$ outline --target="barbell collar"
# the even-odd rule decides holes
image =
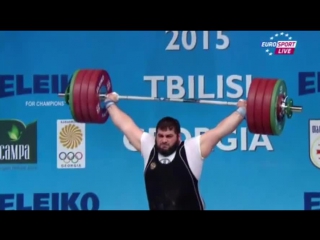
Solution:
[[[303,108],[302,106],[288,106],[284,104],[282,104],[281,107],[285,109],[288,108],[293,112],[299,113],[302,112]]]
[[[300,112],[298,113],[302,112],[303,108],[300,106],[291,106],[290,108],[292,112]]]

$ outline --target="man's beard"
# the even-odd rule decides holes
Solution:
[[[161,149],[156,143],[156,147],[158,152],[159,153],[164,156],[165,156],[165,157],[170,155],[176,151],[180,143],[178,139],[175,144],[169,148],[167,149]]]

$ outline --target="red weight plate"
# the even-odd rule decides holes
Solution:
[[[82,114],[81,108],[82,100],[81,93],[82,81],[83,77],[86,73],[87,70],[80,70],[77,75],[75,81],[74,79],[73,96],[73,107],[75,116],[76,116],[75,120],[78,122],[84,122],[84,118]]]
[[[259,82],[259,84],[256,90],[256,95],[254,103],[254,122],[255,128],[254,126],[255,133],[260,134],[264,134],[264,130],[262,122],[262,112],[264,101],[263,103],[265,89],[268,83],[268,80],[266,79],[260,79],[262,78],[256,80],[260,81]]]
[[[257,79],[253,79],[250,85],[249,92],[248,90],[247,107],[247,120],[248,130],[252,133],[257,133],[255,122],[255,103],[256,95],[259,91],[259,87],[260,79],[256,78]]]
[[[96,107],[88,101],[88,94],[90,94],[88,90],[91,84],[90,79],[92,75],[94,72],[94,70],[86,70],[86,71],[82,78],[81,89],[81,110],[84,122],[89,123],[95,122],[94,119],[91,119],[90,114],[90,109]]]
[[[279,80],[275,79],[270,79],[269,78],[268,83],[265,89],[263,101],[263,105],[261,113],[262,117],[262,124],[264,132],[264,134],[269,135],[273,135],[273,133],[270,120],[270,112],[272,96],[276,82]]]
[[[90,116],[93,122],[98,123],[105,123],[107,120],[109,116],[108,112],[103,103],[103,102],[104,101],[99,99],[99,95],[102,88],[105,88],[106,91],[102,93],[104,94],[111,93],[112,91],[112,86],[110,77],[107,71],[103,70],[94,70],[92,75],[91,76],[90,80],[90,84],[88,87],[88,101],[92,107],[89,108],[90,114]]]

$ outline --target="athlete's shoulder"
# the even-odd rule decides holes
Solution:
[[[153,145],[154,143],[155,137],[153,137],[155,136],[147,132],[143,132],[141,136],[141,144],[147,144],[151,142]]]
[[[184,146],[190,148],[196,147],[200,147],[200,135],[198,136],[194,136],[196,137],[189,138],[184,141]]]
[[[145,132],[144,131],[141,137],[141,154],[144,160],[144,162],[145,166],[149,158],[151,152],[154,147],[155,142],[155,138],[152,134]]]
[[[185,150],[187,151],[187,154],[192,155],[192,158],[198,158],[202,160],[203,160],[203,157],[201,155],[200,141],[201,135],[199,135],[185,140],[184,143]]]
[[[185,140],[184,147],[185,145],[185,151],[188,163],[191,170],[194,175],[198,180],[200,179],[203,165],[203,160],[205,159],[201,156],[200,141],[200,136],[196,136]]]

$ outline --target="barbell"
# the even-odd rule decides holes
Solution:
[[[293,106],[293,100],[287,96],[287,87],[285,81],[280,79],[254,78],[251,83],[249,88],[247,102],[247,115],[246,117],[248,129],[251,133],[269,135],[280,135],[284,128],[286,122],[286,118],[291,118],[294,112],[302,112],[302,106]],[[69,105],[72,117],[76,122],[101,124],[106,122],[110,116],[103,102],[106,98],[106,95],[113,92],[110,76],[107,71],[100,69],[82,69],[75,71],[64,93],[58,94],[59,97],[64,97],[66,103]],[[160,101],[207,104],[236,106],[238,102],[219,101],[196,99],[183,99],[165,98],[134,96],[119,96],[119,99],[133,100]]]

